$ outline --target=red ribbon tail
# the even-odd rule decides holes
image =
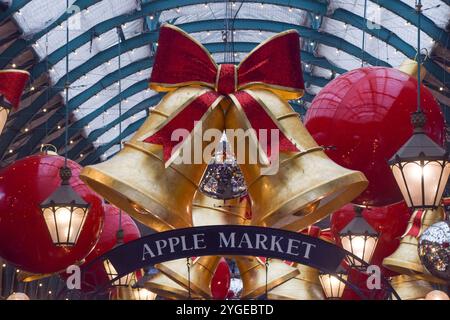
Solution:
[[[422,225],[422,221],[426,211],[422,209],[420,209],[413,213],[413,214],[411,227],[406,231],[402,238],[406,236],[419,237],[421,233]]]
[[[256,138],[258,141],[260,151],[269,159],[271,158],[273,151],[278,152],[298,152],[300,151],[294,143],[289,140],[273,119],[254,97],[245,91],[240,91],[233,94],[234,98],[238,101],[249,122],[250,126],[255,130]],[[277,148],[277,150],[272,150],[273,146]]]
[[[143,139],[142,141],[147,143],[161,145],[163,146],[163,157],[166,167],[169,166],[177,152],[182,146],[194,129],[197,123],[201,120],[208,110],[220,96],[217,92],[209,91],[196,98],[188,104],[180,111],[161,126],[158,131]]]

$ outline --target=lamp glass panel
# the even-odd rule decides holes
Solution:
[[[346,235],[341,238],[341,242],[344,249],[352,253],[367,263],[369,263],[375,249],[378,238],[373,236],[359,235]],[[350,257],[349,259],[352,265],[356,267],[359,267],[363,264],[359,261]]]
[[[8,117],[10,110],[1,106],[0,107],[0,132],[1,134],[3,130],[5,125],[8,118]]]

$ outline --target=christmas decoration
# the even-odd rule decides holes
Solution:
[[[120,221],[121,234],[123,235],[122,243],[127,243],[136,239],[140,238],[141,235],[139,230],[135,223],[129,215],[124,212],[119,213],[119,208],[109,204],[103,204],[105,214],[103,226],[97,243],[93,249],[84,260],[84,266],[89,264],[97,258],[113,248],[117,243],[117,233],[119,229],[119,219]],[[103,264],[96,262],[96,266],[92,268],[93,272],[88,273],[83,280],[81,289],[85,291],[93,290],[97,283],[102,283],[107,282],[108,278],[107,270]]]
[[[15,162],[0,171],[0,193],[6,195],[0,199],[0,256],[15,264],[19,269],[34,273],[42,274],[59,272],[65,269],[68,265],[79,263],[87,256],[97,242],[103,221],[104,212],[101,199],[77,178],[81,168],[77,163],[69,160],[67,164],[72,171],[72,176],[69,181],[70,185],[77,194],[90,205],[90,211],[86,218],[79,235],[78,240],[74,246],[58,246],[54,244],[40,207],[41,203],[46,199],[60,186],[61,180],[59,173],[60,168],[64,165],[64,158],[56,155],[39,154],[27,157]]]
[[[402,300],[419,300],[424,299],[427,294],[433,290],[432,286],[429,282],[422,280],[416,278],[411,276],[405,275],[399,275],[391,278],[391,284],[396,291],[399,295]]]
[[[9,114],[12,109],[17,109],[19,105],[21,96],[30,75],[27,71],[12,69],[8,70],[0,70],[0,133],[2,132],[7,120]]]
[[[208,166],[199,188],[200,191],[213,198],[226,200],[243,197],[247,194],[247,188],[245,184],[244,178],[235,159],[227,150],[227,144],[225,140],[222,144],[222,149],[217,151],[213,159]]]
[[[214,275],[211,281],[211,292],[213,299],[222,300],[226,298],[229,292],[231,275],[228,265],[225,259],[221,258],[217,267],[214,273]]]
[[[401,202],[383,207],[373,207],[363,209],[362,214],[363,218],[370,224],[379,235],[377,245],[373,253],[370,264],[380,266],[383,274],[388,277],[396,274],[382,266],[383,259],[391,254],[398,248],[400,241],[399,239],[404,233],[410,216],[408,208],[404,202]],[[355,214],[353,205],[346,205],[331,215],[331,231],[336,240],[338,239],[337,243],[340,244],[339,232],[354,218]]]
[[[398,273],[413,276],[417,278],[422,278],[432,282],[442,282],[441,280],[433,276],[423,267],[417,250],[418,246],[419,238],[426,229],[436,222],[443,220],[445,217],[445,213],[442,207],[432,210],[430,209],[426,210],[418,209],[412,214],[405,232],[401,237],[400,245],[395,252],[383,259],[383,266]]]
[[[322,150],[308,134],[297,115],[288,104],[287,100],[300,97],[304,91],[299,58],[299,37],[296,31],[286,31],[268,40],[259,46],[237,67],[231,64],[217,65],[203,47],[191,37],[176,27],[166,25],[161,27],[158,47],[149,87],[160,92],[170,91],[152,111],[155,116],[149,117],[140,129],[119,154],[105,162],[85,168],[81,176],[84,181],[104,197],[156,231],[187,227],[191,226],[190,215],[190,205],[206,166],[205,159],[187,164],[184,160],[195,153],[191,141],[207,129],[255,129],[249,131],[251,143],[257,150],[260,161],[256,164],[239,164],[247,184],[252,183],[248,190],[253,206],[252,224],[298,231],[325,217],[331,212],[356,197],[368,185],[365,177],[359,172],[349,170],[337,165],[326,157]],[[279,154],[282,166],[273,174],[263,175],[269,159]],[[191,134],[181,143],[172,141],[172,132],[180,129]],[[278,141],[272,141],[271,135],[259,136],[262,129],[269,133],[276,131],[279,137]],[[229,137],[230,142],[238,149],[235,137]],[[224,120],[222,108],[226,109],[232,103]],[[207,145],[202,141],[200,155]],[[250,147],[247,143],[243,148],[248,152]],[[238,160],[239,156],[237,150],[232,150]],[[262,146],[260,141],[267,141],[267,145]]]
[[[441,221],[434,224],[424,231],[419,240],[419,245],[418,250],[420,258],[423,264],[428,271],[435,276],[446,281],[450,281],[450,223],[447,221]]]
[[[326,152],[331,159],[342,166],[363,172],[369,180],[369,187],[352,203],[374,206],[382,206],[401,201],[402,195],[387,162],[413,133],[413,127],[410,121],[410,114],[417,109],[417,79],[398,70],[384,67],[365,67],[350,71],[338,77],[325,86],[315,98],[308,110],[305,119],[305,126],[319,145],[329,146]],[[421,100],[427,121],[424,130],[434,142],[442,146],[444,139],[444,121],[439,106],[428,89],[422,85],[422,95]]]

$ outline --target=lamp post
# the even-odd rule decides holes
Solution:
[[[421,108],[421,101],[420,97],[421,91],[420,69],[421,65],[420,46],[420,26],[422,6],[420,0],[418,0],[416,6],[416,10],[418,14],[418,47],[417,62],[418,66],[417,111],[411,115],[411,119],[414,129],[413,135],[396,153],[388,162],[390,166],[397,183],[408,206],[414,209],[434,209],[438,207],[449,175],[449,156],[447,151],[442,148],[427,136],[424,131],[424,127],[426,122],[426,117]]]
[[[339,235],[341,242],[343,248],[367,263],[370,262],[378,241],[378,234],[367,222],[362,215],[363,208],[354,205],[355,217],[346,225],[344,229],[340,231]],[[361,262],[351,256],[347,258],[351,268],[352,267],[360,268],[363,266]]]
[[[61,184],[40,206],[43,216],[51,237],[54,244],[58,246],[73,246],[76,244],[88,213],[90,205],[86,202],[74,191],[69,183],[71,176],[71,171],[67,166],[60,169]]]
[[[329,300],[338,300],[342,297],[345,287],[345,283],[341,279],[346,281],[348,276],[347,272],[341,265],[336,272],[336,274],[324,273],[319,273],[319,279],[326,297]]]

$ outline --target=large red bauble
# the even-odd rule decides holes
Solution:
[[[409,209],[404,201],[383,207],[371,207],[363,210],[362,215],[366,220],[379,234],[379,239],[373,255],[370,264],[379,266],[384,277],[390,277],[397,274],[383,267],[382,262],[384,258],[392,254],[398,247],[400,243],[400,237],[404,234],[410,217],[410,213]],[[331,219],[331,231],[340,246],[339,232],[354,218],[355,214],[353,205],[349,204],[343,207],[332,214]],[[349,275],[349,281],[356,283],[361,290],[368,292],[366,285],[367,275],[361,273],[353,269]],[[358,299],[357,294],[347,287],[344,292],[343,299]],[[381,292],[378,296],[382,297]]]
[[[382,206],[398,202],[403,199],[387,162],[395,153],[412,135],[413,128],[410,122],[410,115],[417,109],[417,80],[410,76],[396,69],[381,67],[365,67],[348,72],[338,77],[325,86],[314,99],[305,116],[305,126],[319,145],[333,146],[333,149],[326,150],[327,155],[337,163],[347,168],[363,172],[369,181],[369,186],[353,203],[375,206]],[[421,90],[421,105],[427,118],[425,131],[438,145],[443,145],[445,134],[444,120],[439,106],[428,89],[422,85]]]
[[[85,258],[84,266],[87,266],[92,261],[114,248],[117,243],[117,232],[119,228],[119,209],[111,204],[106,204],[104,205],[105,215],[104,224],[98,241],[91,253]],[[85,291],[89,291],[95,288],[97,284],[107,283],[109,279],[103,264],[95,262],[95,266],[89,266],[89,273],[83,280],[81,289]],[[142,237],[136,224],[128,214],[122,211],[121,216],[121,227],[123,231],[123,243],[127,243]]]
[[[221,300],[226,299],[229,293],[231,279],[231,275],[228,264],[224,258],[221,258],[219,263],[216,269],[213,277],[211,281],[211,291],[213,299]]]
[[[72,171],[72,176],[69,182],[73,189],[91,206],[80,234],[76,245],[72,247],[63,247],[54,245],[39,206],[46,199],[60,186],[61,180],[59,176],[59,170],[64,164],[64,158],[56,155],[39,154],[24,158],[17,161],[0,171],[0,256],[14,264],[20,269],[33,273],[43,274],[59,272],[68,266],[77,263],[87,256],[97,242],[103,222],[104,212],[101,198],[92,191],[79,179],[80,165],[70,160],[66,163]]]

